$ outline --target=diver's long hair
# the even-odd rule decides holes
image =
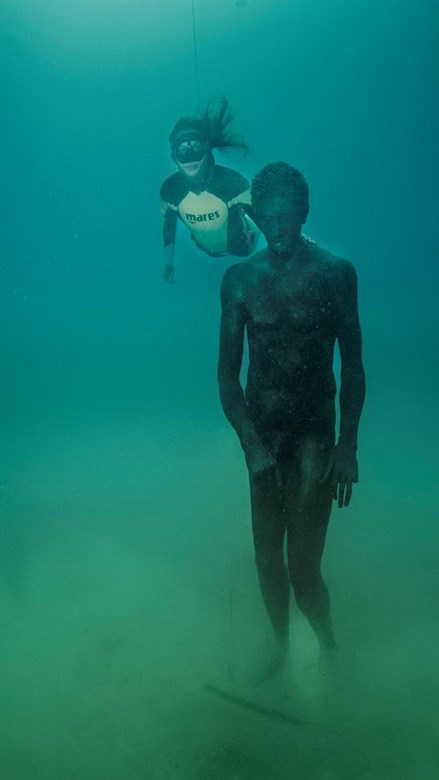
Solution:
[[[235,116],[229,107],[228,100],[224,97],[220,98],[214,98],[209,101],[203,113],[201,118],[193,117],[185,117],[179,120],[174,127],[169,137],[169,141],[172,148],[176,137],[185,131],[193,131],[201,135],[209,144],[210,149],[223,149],[236,148],[244,151],[248,151],[248,146],[241,135],[232,130],[229,126],[233,123]]]

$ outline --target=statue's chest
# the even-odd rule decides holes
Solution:
[[[306,330],[310,331],[322,328],[326,328],[334,316],[334,307],[328,287],[324,280],[312,273],[301,278],[293,278],[287,277],[279,279],[265,278],[261,283],[253,301],[252,316],[255,324],[271,326],[281,323],[283,328],[288,327],[292,329]]]

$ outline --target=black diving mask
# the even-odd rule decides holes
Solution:
[[[172,150],[173,156],[177,161],[183,164],[201,161],[205,155],[208,149],[207,144],[201,137],[190,137],[188,138],[183,138],[175,143]]]

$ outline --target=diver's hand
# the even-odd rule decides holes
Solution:
[[[173,264],[166,264],[164,268],[164,272],[163,275],[166,282],[171,283],[171,284],[175,282],[175,268]]]
[[[266,471],[276,465],[276,462],[272,455],[264,448],[262,444],[257,444],[246,448],[245,455],[247,467],[250,473],[256,475],[260,474]]]
[[[358,482],[358,464],[356,454],[356,447],[339,443],[334,448],[330,454],[327,467],[321,480],[321,484],[327,481],[331,484],[332,498],[337,501],[340,508],[348,506],[351,500],[353,484]]]

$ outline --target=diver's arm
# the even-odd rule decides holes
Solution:
[[[176,235],[177,211],[168,204],[162,201],[163,225],[164,262],[164,268],[163,275],[165,280],[170,283],[175,282],[175,267],[174,263]]]
[[[245,454],[247,465],[250,471],[255,472],[262,471],[272,466],[274,462],[270,455],[263,446],[255,430],[250,418],[243,390],[240,381],[240,372],[242,363],[245,326],[245,307],[240,295],[240,284],[236,267],[232,267],[225,274],[221,289],[221,303],[222,307],[218,372],[218,378],[220,398],[224,413],[237,434]]]
[[[169,283],[175,282],[175,267],[174,263],[175,247],[175,243],[172,243],[164,246],[164,268],[163,275],[165,280]]]

